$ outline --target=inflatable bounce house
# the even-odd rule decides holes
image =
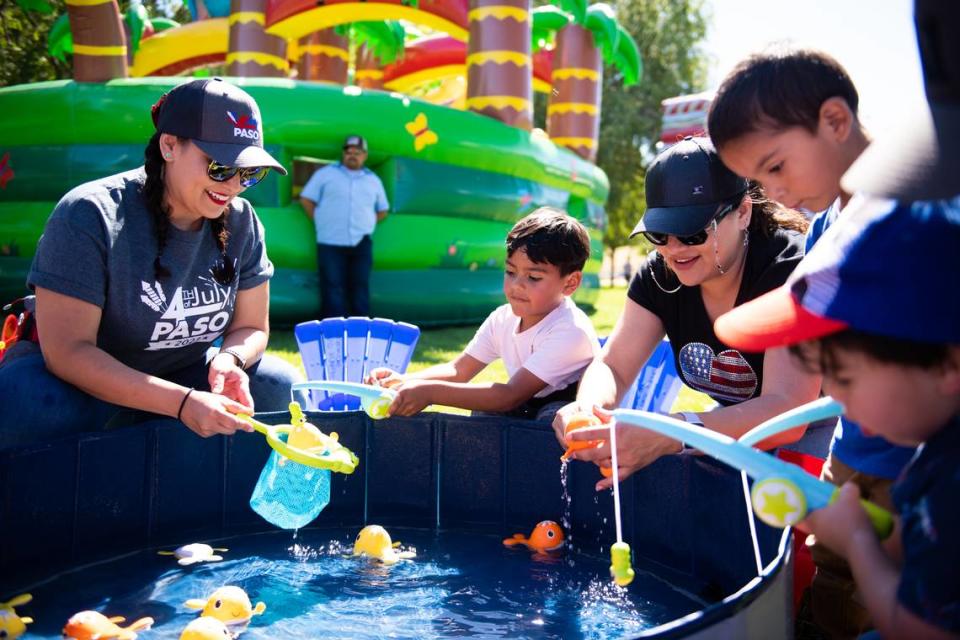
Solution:
[[[0,296],[7,301],[23,294],[25,276],[44,224],[58,198],[77,184],[138,166],[152,130],[148,107],[183,74],[221,72],[254,96],[264,112],[268,150],[290,170],[288,177],[274,173],[248,194],[266,228],[269,253],[277,269],[271,288],[273,319],[292,322],[317,317],[314,233],[298,202],[299,190],[317,167],[339,160],[344,135],[361,133],[369,142],[368,166],[380,176],[387,190],[393,215],[376,231],[372,299],[375,314],[425,324],[477,321],[502,300],[503,239],[514,221],[541,204],[565,209],[591,228],[596,247],[578,301],[589,304],[596,297],[607,179],[595,164],[604,63],[613,64],[625,83],[638,83],[643,69],[635,41],[622,29],[609,5],[567,0],[563,8],[548,6],[530,10],[528,0],[388,0],[373,2],[346,0],[241,0],[190,6],[203,19],[183,25],[149,16],[138,3],[122,16],[115,0],[67,1],[68,13],[56,22],[48,38],[51,56],[72,55],[74,79],[0,88],[0,107],[6,115],[0,127]],[[548,93],[547,131],[532,128],[532,91]]]
[[[709,110],[713,97],[713,92],[702,92],[695,94],[682,95],[663,100],[661,104],[663,110],[660,143],[666,146],[672,145],[687,136],[706,136],[707,121]]]

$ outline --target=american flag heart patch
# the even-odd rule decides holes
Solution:
[[[743,401],[753,396],[758,384],[756,373],[740,352],[731,349],[715,354],[710,346],[703,343],[694,342],[687,344],[681,349],[679,359],[681,372],[687,385],[696,390],[707,394],[714,398],[735,402]]]

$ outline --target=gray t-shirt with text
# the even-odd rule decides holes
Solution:
[[[251,289],[270,279],[274,269],[266,254],[263,228],[250,203],[239,197],[232,201],[225,221],[228,232],[227,261],[236,265],[233,281],[222,285],[215,280],[210,269],[222,258],[207,219],[199,231],[182,231],[168,224],[167,241],[160,262],[171,274],[158,280],[153,269],[159,245],[152,215],[147,210],[141,192],[145,176],[142,168],[77,186],[61,199],[47,223],[27,279],[28,286],[47,289],[94,304],[103,310],[96,344],[126,365],[145,373],[161,376],[201,360],[211,342],[222,335],[232,320],[238,289]]]

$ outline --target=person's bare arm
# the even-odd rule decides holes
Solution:
[[[661,320],[654,314],[627,297],[622,313],[604,346],[600,356],[592,361],[583,374],[578,390],[576,401],[561,409],[552,423],[558,440],[563,445],[566,425],[575,413],[591,413],[593,406],[615,408],[665,334]]]
[[[801,364],[790,355],[786,346],[768,350],[764,356],[762,389],[759,396],[735,405],[717,408],[698,414],[706,427],[737,439],[755,426],[786,411],[816,399],[821,389],[821,377],[804,370]],[[782,433],[758,444],[758,448],[769,449],[796,441],[803,436],[806,426],[801,426]]]
[[[103,313],[99,307],[76,298],[38,287],[36,291],[37,302],[36,319],[41,349],[46,366],[53,374],[94,397],[113,404],[175,417],[188,391],[185,387],[152,375],[143,373],[125,365],[97,346],[97,335]],[[251,411],[252,407],[245,406],[217,394],[193,391],[186,402],[181,417],[185,424],[200,435],[207,436],[219,433],[230,434],[238,430],[252,430],[247,423],[235,417],[233,413]]]
[[[412,415],[432,404],[439,404],[477,411],[500,412],[512,410],[524,403],[546,387],[546,383],[522,367],[505,383],[478,383],[452,382],[433,379],[408,380],[398,387],[398,395],[392,404],[390,410],[391,415]]]
[[[261,358],[266,348],[269,334],[269,283],[265,282],[255,287],[238,291],[235,304],[234,315],[224,335],[220,353],[213,358],[209,366],[209,382],[212,393],[220,393],[241,403],[253,407],[253,400],[249,390],[249,379],[232,354],[226,352],[228,349],[238,354],[244,361],[246,369]]]
[[[401,374],[385,367],[376,368],[369,373],[365,381],[368,384],[378,384],[385,387],[392,388],[411,380],[434,380],[456,382],[469,382],[488,365],[465,353],[461,353],[451,362],[441,363],[416,372]]]
[[[376,215],[377,217],[377,221],[378,223],[384,220],[388,215],[389,214],[389,210],[381,210],[383,211],[378,211]]]

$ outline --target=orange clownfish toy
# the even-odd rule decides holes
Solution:
[[[510,547],[523,544],[529,549],[538,553],[543,554],[561,549],[565,543],[565,536],[559,524],[550,520],[543,520],[536,525],[528,538],[519,533],[503,540],[504,545]]]
[[[97,611],[82,611],[72,616],[68,621],[63,629],[62,635],[65,640],[135,640],[138,631],[149,629],[155,621],[149,617],[141,618],[125,628],[119,627],[117,623],[125,621],[123,617],[119,616],[108,618]]]

